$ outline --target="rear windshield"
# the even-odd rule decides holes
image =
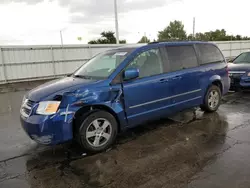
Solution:
[[[81,77],[87,79],[105,79],[109,77],[112,73],[121,63],[133,50],[134,49],[118,49],[114,50],[110,50],[99,54],[90,60],[86,63],[72,75],[75,77]]]

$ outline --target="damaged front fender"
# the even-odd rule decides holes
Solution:
[[[53,145],[66,142],[73,139],[73,121],[77,113],[82,113],[81,109],[87,107],[88,110],[99,109],[106,110],[112,113],[116,118],[121,130],[127,126],[127,121],[122,100],[122,89],[120,85],[116,87],[100,88],[97,90],[96,88],[92,89],[78,90],[74,92],[69,92],[62,94],[61,103],[58,110],[56,114],[46,116],[36,114],[34,109],[34,114],[26,118],[21,116],[21,122],[24,129],[31,138],[37,142],[42,144],[49,145]]]
[[[59,118],[63,117],[62,119],[64,120],[64,124],[68,124],[69,128],[70,126],[72,131],[72,123],[76,113],[81,109],[83,108],[90,107],[89,110],[91,110],[101,108],[112,112],[112,114],[116,116],[115,118],[117,119],[121,129],[125,128],[127,125],[127,121],[124,109],[124,106],[121,98],[123,93],[122,90],[121,86],[117,86],[119,87],[110,88],[112,87],[106,88],[99,88],[98,90],[94,89],[93,90],[89,89],[82,90],[78,90],[74,92],[70,92],[66,93],[63,94],[61,103],[61,107],[56,117]]]

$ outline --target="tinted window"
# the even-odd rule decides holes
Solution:
[[[131,68],[138,68],[140,72],[139,73],[139,77],[141,78],[145,77],[159,74],[163,73],[162,60],[160,54],[160,50],[158,49],[153,49],[143,52],[136,57],[130,64],[126,69]]]
[[[201,64],[206,64],[211,63],[222,62],[224,59],[219,49],[213,45],[209,44],[198,44],[197,46],[199,47],[201,58]]]
[[[190,68],[198,66],[198,63],[194,48],[192,47],[194,46],[168,46],[167,48],[166,46],[168,57],[168,58],[170,65],[170,69],[171,71],[175,71],[187,68]]]

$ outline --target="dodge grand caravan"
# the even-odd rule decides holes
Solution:
[[[211,43],[201,42],[162,42],[139,46],[127,46],[106,51],[97,55],[83,65],[72,74],[64,78],[52,81],[44,84],[28,92],[24,97],[20,111],[22,128],[26,131],[30,138],[41,144],[50,145],[62,143],[67,141],[76,140],[84,149],[94,152],[98,152],[108,148],[115,140],[118,133],[132,127],[147,121],[152,120],[178,112],[188,108],[200,106],[202,110],[209,112],[213,112],[217,110],[220,104],[222,95],[228,92],[230,84],[226,61],[218,47]]]

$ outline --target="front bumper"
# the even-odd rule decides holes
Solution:
[[[239,90],[237,89],[244,90],[249,90],[250,88],[250,80],[249,78],[241,77],[236,78],[232,77],[231,76],[230,90]]]
[[[65,117],[66,116],[59,112],[57,114],[49,116],[37,115],[33,115],[29,117],[25,118],[21,114],[20,119],[22,127],[26,133],[27,133],[30,138],[40,144],[49,145],[54,145],[62,143],[69,141],[73,139],[73,130],[72,126],[73,114],[70,114]]]

